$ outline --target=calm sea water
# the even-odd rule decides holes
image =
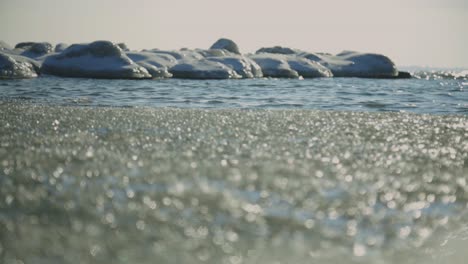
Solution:
[[[416,75],[421,79],[399,80],[385,80],[350,78],[328,78],[297,80],[273,79],[261,79],[197,81],[171,79],[165,80],[146,80],[142,81],[124,80],[67,79],[53,77],[12,81],[0,80],[0,98],[15,98],[66,105],[179,107],[188,108],[240,108],[311,109],[361,111],[407,111],[419,113],[468,113],[468,74],[460,75],[437,73],[420,73]]]
[[[468,94],[466,77],[442,74],[420,74],[421,79],[399,80],[341,79],[285,80],[268,79],[220,81],[163,80],[139,81],[44,78],[0,82],[0,263],[324,263],[466,263],[468,243]]]

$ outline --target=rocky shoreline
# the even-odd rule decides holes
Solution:
[[[391,59],[383,55],[370,53],[363,53],[352,51],[344,51],[335,55],[324,53],[315,53],[279,46],[261,48],[253,54],[242,54],[238,46],[234,41],[222,38],[217,41],[208,49],[183,49],[175,51],[168,51],[156,49],[137,51],[130,51],[124,43],[113,43],[109,41],[96,41],[91,43],[69,45],[60,42],[54,47],[48,42],[25,42],[19,43],[13,48],[0,40],[0,79],[11,79],[34,78],[41,75],[50,75],[64,77],[117,79],[159,79],[170,78],[193,79],[236,79],[269,77],[274,78],[300,78],[343,77],[376,78],[395,79],[412,77],[408,72],[399,71]]]

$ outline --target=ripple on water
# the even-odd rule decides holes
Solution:
[[[264,79],[202,81],[168,79],[166,80],[144,80],[140,81],[124,80],[103,80],[63,78],[57,78],[48,76],[29,80],[0,80],[0,85],[6,89],[0,89],[0,98],[10,98],[27,97],[43,103],[66,104],[72,98],[88,97],[96,104],[102,104],[116,106],[150,106],[193,107],[193,100],[179,100],[179,98],[196,98],[196,107],[221,108],[234,108],[238,107],[257,108],[283,108],[287,107],[309,109],[342,109],[354,111],[361,111],[365,109],[369,111],[394,111],[405,110],[418,113],[430,113],[434,114],[449,113],[460,113],[458,105],[468,101],[468,92],[463,89],[467,80],[450,78],[438,79],[381,80],[350,78],[325,78],[300,80]],[[411,103],[419,103],[414,107],[408,108],[399,103],[404,101]],[[266,104],[262,101],[267,99],[271,100]],[[213,101],[223,101],[214,105]],[[276,101],[280,98],[281,102]],[[344,103],[346,107],[342,108]]]

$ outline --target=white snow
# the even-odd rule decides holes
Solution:
[[[207,59],[193,60],[187,59],[181,61],[177,64],[169,69],[169,72],[172,73],[174,78],[201,79],[233,79],[242,78],[233,69],[219,62],[212,61]]]
[[[147,69],[150,74],[151,74],[153,78],[168,78],[172,77],[172,74],[168,72],[168,68],[174,66],[178,61],[171,55],[162,53],[144,52],[127,52],[126,55],[136,63],[141,66]]]
[[[399,76],[396,66],[388,57],[379,54],[344,51],[335,55],[324,53],[312,53],[293,48],[278,46],[260,48],[255,54],[244,55],[240,54],[238,45],[230,39],[221,38],[212,45],[210,49],[185,49],[168,51],[156,49],[130,52],[124,43],[115,44],[108,41],[98,41],[88,44],[75,44],[71,46],[62,43],[55,45],[55,54],[52,50],[52,45],[46,42],[25,42],[17,44],[14,49],[9,49],[5,42],[0,42],[0,50],[13,58],[21,56],[28,57],[34,67],[42,67],[41,72],[49,74],[67,77],[112,78],[128,78],[132,79],[149,78],[171,78],[218,79],[241,78],[258,78],[262,76],[280,78],[286,78],[345,77],[384,78],[395,78]]]
[[[43,73],[65,77],[105,78],[139,79],[144,78],[151,78],[151,76],[145,68],[140,66],[135,63],[114,43],[107,41],[97,41],[89,44],[75,44],[65,49],[62,53],[46,57],[42,65],[42,71]]]
[[[329,69],[318,63],[295,55],[289,55],[269,53],[260,53],[250,56],[253,60],[259,64],[263,72],[264,76],[270,77],[285,78],[297,78],[301,76],[305,78],[330,77],[333,75]]]
[[[232,56],[214,57],[208,57],[207,60],[218,62],[223,64],[229,67],[235,71],[239,75],[243,78],[259,78],[263,77],[262,71],[259,65],[253,60],[247,57],[240,55],[230,55]]]
[[[229,39],[223,38],[222,38],[218,40],[209,48],[212,49],[223,49],[236,54],[241,54],[238,46],[235,42]]]
[[[47,42],[22,42],[24,43],[19,43],[16,45],[14,50],[12,50],[13,53],[30,58],[35,59],[39,57],[43,56],[52,52],[53,48],[51,44]]]
[[[37,72],[36,74],[35,68],[33,64],[27,61],[27,59],[22,60],[21,58],[13,57],[15,56],[2,53],[0,51],[0,79],[13,79],[32,78],[37,77]]]
[[[298,72],[292,69],[286,60],[284,56],[276,54],[265,54],[264,53],[260,54],[250,55],[250,58],[254,60],[261,68],[264,76],[266,77],[281,78],[298,78],[299,76]]]

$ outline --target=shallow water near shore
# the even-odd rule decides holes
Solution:
[[[357,111],[404,111],[420,113],[468,113],[468,73],[420,72],[414,75],[418,78],[397,80],[345,78],[289,79],[204,80],[206,81],[173,79],[161,80],[101,80],[91,79],[44,77],[35,79],[10,81],[0,80],[0,98],[15,98],[32,101],[65,105],[100,106],[141,106],[191,108],[247,108],[270,109],[311,109]]]
[[[154,80],[142,81],[67,79],[48,77],[16,81],[0,81],[0,251],[0,263],[325,263],[464,263],[468,244],[468,130],[466,78],[431,78],[427,79],[395,80],[353,79],[275,80],[269,79],[213,81]]]

